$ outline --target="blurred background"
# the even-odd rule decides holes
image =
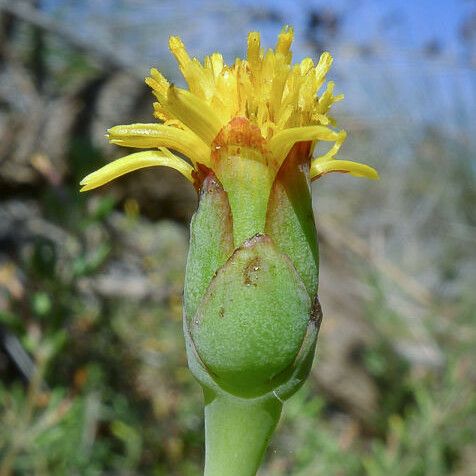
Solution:
[[[181,297],[188,242],[188,223],[197,203],[194,188],[173,170],[154,168],[129,175],[93,193],[78,194],[80,178],[127,151],[106,144],[105,129],[117,124],[152,121],[152,96],[142,81],[150,66],[157,66],[168,78],[182,84],[166,44],[169,34],[181,34],[191,53],[200,58],[219,48],[229,62],[244,54],[247,31],[259,29],[265,46],[272,46],[283,24],[295,25],[295,59],[329,50],[336,58],[330,77],[347,98],[333,110],[340,126],[350,132],[339,158],[366,162],[379,169],[381,181],[372,182],[339,175],[327,176],[313,185],[316,217],[321,243],[321,299],[324,312],[315,367],[305,387],[289,401],[260,476],[372,475],[427,476],[476,474],[476,161],[476,2],[461,0],[433,1],[375,0],[295,1],[183,0],[0,0],[0,475],[201,475],[204,443],[201,392],[187,369],[181,326]]]

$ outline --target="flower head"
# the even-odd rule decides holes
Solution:
[[[274,49],[262,50],[258,33],[249,33],[247,57],[227,66],[218,52],[206,57],[203,63],[191,58],[179,38],[170,38],[170,48],[189,87],[187,91],[171,84],[154,68],[146,80],[157,100],[153,113],[161,123],[122,125],[111,128],[107,133],[111,142],[125,147],[150,149],[114,161],[83,179],[83,191],[92,189],[133,170],[156,165],[172,167],[189,179],[200,193],[199,206],[191,222],[190,243],[184,287],[184,328],[190,369],[204,387],[217,395],[223,392],[246,398],[265,396],[281,401],[297,390],[309,373],[320,323],[320,308],[318,298],[318,247],[309,182],[329,172],[342,172],[361,177],[377,178],[377,172],[370,166],[334,158],[346,136],[345,132],[337,130],[329,112],[333,104],[343,98],[333,94],[334,84],[330,81],[318,96],[332,62],[330,53],[323,53],[316,65],[309,57],[294,66],[291,62],[292,29],[284,27]],[[329,150],[321,156],[312,158],[318,141],[331,142]],[[185,156],[189,161],[175,155],[171,150]]]
[[[259,32],[249,33],[246,59],[236,59],[233,65],[227,66],[219,52],[206,57],[203,62],[189,56],[180,38],[172,36],[168,44],[188,85],[188,90],[173,86],[157,69],[152,69],[146,81],[158,101],[154,103],[154,115],[161,123],[121,125],[109,129],[108,138],[113,143],[122,146],[149,150],[132,154],[111,163],[83,178],[81,191],[91,190],[131,171],[157,165],[173,167],[200,188],[201,182],[200,165],[211,168],[223,182],[224,167],[220,162],[220,150],[226,147],[258,147],[266,183],[272,181],[294,144],[301,142],[309,142],[310,178],[315,179],[329,172],[343,172],[362,177],[377,178],[377,173],[372,167],[354,162],[334,159],[347,134],[333,129],[334,121],[328,113],[334,103],[343,99],[343,95],[334,95],[334,82],[328,82],[321,95],[315,95],[323,86],[333,59],[328,52],[323,53],[316,65],[310,57],[293,66],[290,48],[293,38],[293,30],[286,26],[279,35],[275,48],[264,51],[261,46]],[[328,152],[312,159],[312,152],[318,140],[334,143]],[[171,149],[190,159],[190,163],[173,154]]]
[[[376,179],[378,173],[370,166],[334,158],[346,136],[345,132],[337,130],[329,112],[333,104],[343,98],[333,94],[334,84],[330,81],[318,96],[332,62],[330,53],[323,53],[316,65],[309,57],[294,66],[291,62],[292,28],[283,28],[274,49],[262,50],[258,33],[249,33],[247,57],[227,66],[218,52],[206,57],[203,63],[190,57],[179,37],[170,38],[170,48],[188,85],[188,90],[175,87],[155,68],[146,80],[157,100],[154,104],[154,114],[160,123],[115,126],[107,132],[112,143],[128,147],[149,149],[117,160],[84,178],[82,191],[90,190],[133,170],[156,165],[172,167],[189,179],[199,192],[199,203],[190,225],[190,243],[184,284],[183,325],[189,368],[204,389],[207,450],[205,474],[228,474],[231,467],[235,474],[254,474],[279,417],[283,402],[298,390],[308,376],[312,364],[322,314],[318,297],[318,244],[313,212],[310,180],[334,171]],[[331,142],[329,150],[321,156],[312,158],[318,140]],[[186,157],[188,161],[174,154],[172,150]]]

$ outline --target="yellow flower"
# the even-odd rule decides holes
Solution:
[[[170,37],[169,45],[190,90],[174,87],[157,69],[152,69],[146,81],[158,101],[154,105],[154,115],[162,123],[121,125],[108,129],[110,143],[133,148],[153,149],[132,154],[117,160],[88,175],[81,181],[82,191],[91,190],[131,171],[150,166],[166,166],[176,169],[199,188],[201,178],[200,167],[212,168],[221,181],[226,180],[220,171],[226,164],[220,151],[228,146],[257,148],[261,151],[257,160],[261,164],[268,188],[294,144],[308,141],[311,154],[319,140],[333,143],[332,147],[323,155],[310,159],[310,177],[315,179],[329,172],[349,173],[358,177],[377,178],[378,174],[372,167],[354,162],[334,159],[347,134],[333,129],[334,123],[328,112],[334,103],[343,99],[343,95],[333,95],[334,83],[330,81],[321,95],[317,96],[332,63],[332,56],[327,52],[322,54],[316,65],[309,57],[294,65],[291,64],[292,56],[290,49],[293,38],[293,30],[286,26],[279,35],[276,47],[265,52],[261,47],[259,33],[253,32],[248,35],[247,59],[237,59],[232,66],[225,65],[221,54],[215,53],[205,58],[203,64],[195,58],[191,59],[179,37]],[[170,148],[188,158],[190,163],[173,154]]]

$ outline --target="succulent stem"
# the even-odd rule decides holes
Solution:
[[[206,456],[204,476],[255,476],[272,435],[280,418],[282,403],[275,398],[243,399],[234,397],[228,394],[216,394],[205,389],[205,418]]]

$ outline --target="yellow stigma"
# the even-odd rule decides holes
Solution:
[[[346,136],[345,131],[337,131],[329,126],[335,123],[328,113],[334,103],[343,99],[343,95],[333,95],[334,83],[330,81],[319,96],[333,60],[328,52],[323,53],[316,65],[310,57],[293,66],[291,48],[294,30],[286,26],[279,35],[275,48],[266,51],[261,47],[259,32],[249,32],[246,59],[236,59],[233,65],[227,66],[219,52],[206,57],[202,63],[189,55],[181,39],[177,37],[170,37],[169,46],[188,85],[188,90],[175,87],[155,68],[146,80],[158,101],[154,105],[154,115],[164,124],[136,124],[112,127],[108,132],[110,142],[127,147],[156,149],[145,155],[133,154],[110,164],[85,178],[81,183],[84,190],[92,189],[132,170],[155,165],[164,165],[177,169],[193,182],[192,167],[168,150],[172,149],[188,157],[196,170],[198,164],[211,166],[212,143],[222,129],[235,118],[245,118],[258,128],[265,143],[272,175],[276,173],[293,145],[298,142],[328,141],[334,143],[328,152],[319,157],[311,158],[311,178],[317,178],[331,171],[345,172],[359,177],[378,178],[377,172],[371,167],[349,161],[340,161],[334,158]],[[117,162],[117,174],[113,173]]]

